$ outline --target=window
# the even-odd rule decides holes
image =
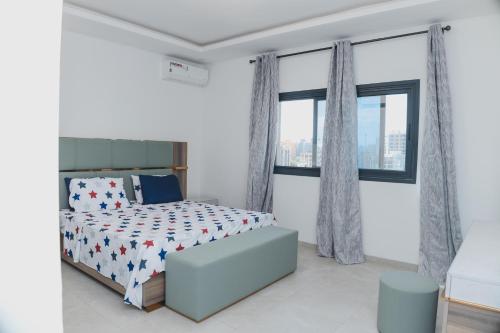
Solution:
[[[412,80],[362,85],[357,85],[358,103],[358,156],[359,176],[361,180],[416,183],[416,171],[418,135],[419,80]],[[279,144],[274,172],[280,174],[319,176],[320,172],[323,130],[324,125],[326,89],[280,93]]]
[[[279,143],[274,173],[311,176],[319,176],[321,161],[321,154],[325,108],[325,103],[326,89],[313,90],[283,93],[280,94],[279,138]]]

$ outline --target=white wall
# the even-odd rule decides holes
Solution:
[[[60,136],[177,140],[189,141],[189,173],[188,190],[190,195],[202,194],[216,196],[224,205],[244,207],[248,158],[248,125],[253,68],[246,57],[212,65],[208,88],[200,88],[160,80],[160,55],[65,31],[62,45]],[[500,133],[495,127],[500,120],[496,99],[500,52],[500,16],[492,16],[450,22],[453,30],[445,35],[455,116],[456,150],[459,197],[463,229],[467,230],[474,219],[500,220],[500,177],[494,177],[500,166],[500,158],[496,153],[496,143],[500,141]],[[419,184],[415,185],[373,182],[360,182],[365,252],[369,255],[413,263],[418,261],[419,229]],[[420,130],[422,134],[425,104],[426,36],[413,37],[357,46],[354,52],[357,84],[410,79],[421,79],[421,115]],[[319,178],[276,175],[275,180],[275,213],[281,225],[300,230],[300,240],[315,243],[315,224],[319,193]],[[329,53],[324,52],[282,59],[280,63],[280,80],[281,92],[326,87]],[[355,36],[354,41],[375,36]],[[413,27],[406,31],[420,30],[424,27]]]
[[[494,175],[500,166],[500,155],[496,154],[500,133],[494,128],[500,121],[496,81],[500,75],[500,16],[493,16],[449,22],[454,28],[445,36],[449,62],[449,68],[454,107],[458,187],[463,229],[466,231],[474,219],[500,220],[500,177]],[[248,64],[248,57],[214,64],[211,69],[211,80],[206,92],[207,108],[203,116],[203,149],[202,192],[218,197],[222,204],[244,208],[248,157],[248,125],[253,66]],[[360,182],[363,225],[365,254],[417,264],[419,240],[419,189],[417,185],[374,182]],[[413,37],[357,46],[354,52],[354,58],[357,84],[412,79],[421,79],[421,105],[420,130],[422,134],[425,104],[426,73],[426,36]],[[276,175],[275,180],[274,212],[281,225],[299,230],[299,240],[315,243],[315,223],[319,194],[319,178]],[[329,56],[327,52],[287,58],[280,60],[280,91],[291,91],[326,87]],[[371,36],[358,36],[356,40]]]
[[[161,55],[75,33],[63,31],[61,59],[60,136],[132,139],[173,140],[188,142],[188,195],[196,195],[200,192],[201,152],[202,143],[201,134],[201,118],[204,92],[202,88],[161,80]]]
[[[62,332],[62,304],[58,225],[57,135],[59,80],[59,65],[62,1],[47,1],[30,0],[26,1],[0,1],[0,38],[2,46],[0,66],[0,136],[1,156],[0,171],[3,176],[0,198],[2,208],[0,242],[0,290],[0,332],[6,333],[37,332]]]

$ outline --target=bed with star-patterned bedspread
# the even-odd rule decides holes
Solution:
[[[76,213],[68,210],[60,210],[60,226],[63,237],[63,247],[64,255],[72,258],[75,263],[82,263],[125,288],[124,302],[142,308],[142,286],[145,282],[163,272],[170,253],[178,251],[250,230],[275,224],[272,214],[248,211],[188,201],[171,203],[151,205],[134,205],[122,209],[114,210]]]

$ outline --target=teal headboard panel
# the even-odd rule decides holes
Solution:
[[[132,186],[130,175],[135,174],[145,174],[152,175],[173,173],[180,162],[175,160],[175,156],[180,153],[175,151],[175,145],[180,143],[165,141],[116,140],[106,139],[93,139],[61,137],[59,141],[59,196],[60,208],[68,208],[68,193],[65,185],[64,178],[89,177],[116,177],[123,178],[126,193],[129,200],[134,200],[135,196]]]
[[[64,137],[59,138],[59,171],[98,169],[104,169],[109,168],[113,169],[136,168],[165,168],[173,165],[173,156],[174,142],[162,141],[117,140],[103,139],[69,138]]]

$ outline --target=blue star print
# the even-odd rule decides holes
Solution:
[[[129,269],[129,272],[133,271],[134,266],[132,262],[130,260],[129,263],[127,265]]]
[[[161,261],[165,260],[165,256],[167,253],[167,251],[166,251],[162,248],[160,252],[158,254],[160,257]]]

